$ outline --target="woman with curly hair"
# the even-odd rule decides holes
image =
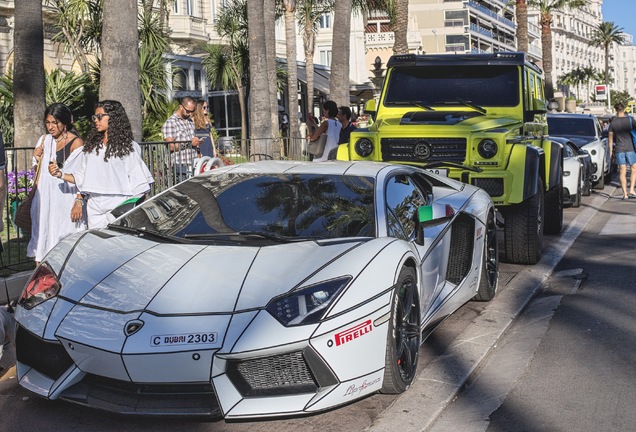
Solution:
[[[83,195],[88,197],[86,205],[88,229],[105,227],[116,218],[110,212],[125,200],[132,197],[141,197],[148,192],[153,179],[146,165],[141,158],[140,147],[133,139],[132,129],[124,108],[119,101],[106,100],[99,102],[92,118],[93,126],[84,144],[82,159],[75,169],[61,171],[56,163],[49,164],[49,172],[54,176],[76,185]]]
[[[215,147],[211,133],[211,122],[208,114],[209,110],[208,103],[203,100],[198,100],[196,103],[195,111],[192,117],[195,128],[195,136],[202,140],[199,145],[199,149],[201,156],[217,157],[217,156]]]

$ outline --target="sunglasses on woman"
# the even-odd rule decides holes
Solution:
[[[109,116],[109,114],[105,113],[99,113],[101,114],[96,114],[91,117],[93,121],[101,121],[101,119],[105,116]]]

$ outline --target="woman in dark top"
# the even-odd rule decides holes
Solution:
[[[209,111],[207,102],[203,100],[197,101],[195,111],[192,118],[195,126],[195,136],[203,140],[202,141],[199,146],[199,150],[202,156],[217,157],[215,146],[210,133],[211,131],[211,126],[208,111]]]
[[[85,229],[82,197],[75,186],[66,183],[49,175],[47,167],[49,163],[55,162],[59,165],[66,165],[77,159],[83,145],[83,141],[73,127],[73,117],[69,108],[62,103],[54,103],[47,108],[44,115],[45,127],[48,133],[40,138],[34,151],[33,165],[35,171],[37,164],[42,163],[37,187],[31,209],[32,228],[31,239],[27,248],[27,256],[34,257],[36,262],[40,262],[49,251],[61,240],[70,234]]]

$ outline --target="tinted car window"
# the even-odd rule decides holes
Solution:
[[[229,174],[193,178],[176,186],[157,197],[144,203],[114,223],[157,232],[167,235],[186,238],[243,231],[258,232],[287,237],[309,237],[332,238],[366,236],[375,236],[374,179],[365,177],[326,175],[283,175]]]
[[[388,228],[389,235],[407,240],[413,240],[416,235],[418,219],[418,208],[427,204],[427,200],[422,194],[420,190],[409,176],[404,175],[400,175],[389,179],[386,188],[386,198],[388,218]]]
[[[593,118],[582,118],[560,117],[548,117],[548,130],[551,136],[568,135],[587,136],[589,137],[596,136],[596,130]]]

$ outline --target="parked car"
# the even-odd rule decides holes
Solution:
[[[582,195],[590,195],[592,186],[592,165],[590,155],[584,150],[579,149],[573,142],[565,138],[558,137],[554,137],[553,140],[562,144],[563,148],[563,189],[564,205],[570,205],[573,207],[579,207],[581,202]]]
[[[336,407],[375,392],[398,393],[407,390],[416,373],[420,344],[438,323],[469,300],[488,301],[496,295],[498,280],[498,256],[494,202],[484,190],[413,167],[385,163],[264,161],[216,168],[183,182],[133,208],[104,229],[87,231],[66,238],[45,257],[27,284],[17,306],[17,377],[21,386],[47,399],[61,399],[119,413],[151,415],[210,415],[233,419],[309,414]]]
[[[605,184],[611,180],[612,171],[608,148],[607,139],[602,136],[602,130],[599,122],[597,118],[590,114],[561,113],[547,114],[548,130],[551,137],[563,137],[568,139],[582,149],[586,150],[591,156],[593,168],[592,180],[594,189],[603,189]]]

